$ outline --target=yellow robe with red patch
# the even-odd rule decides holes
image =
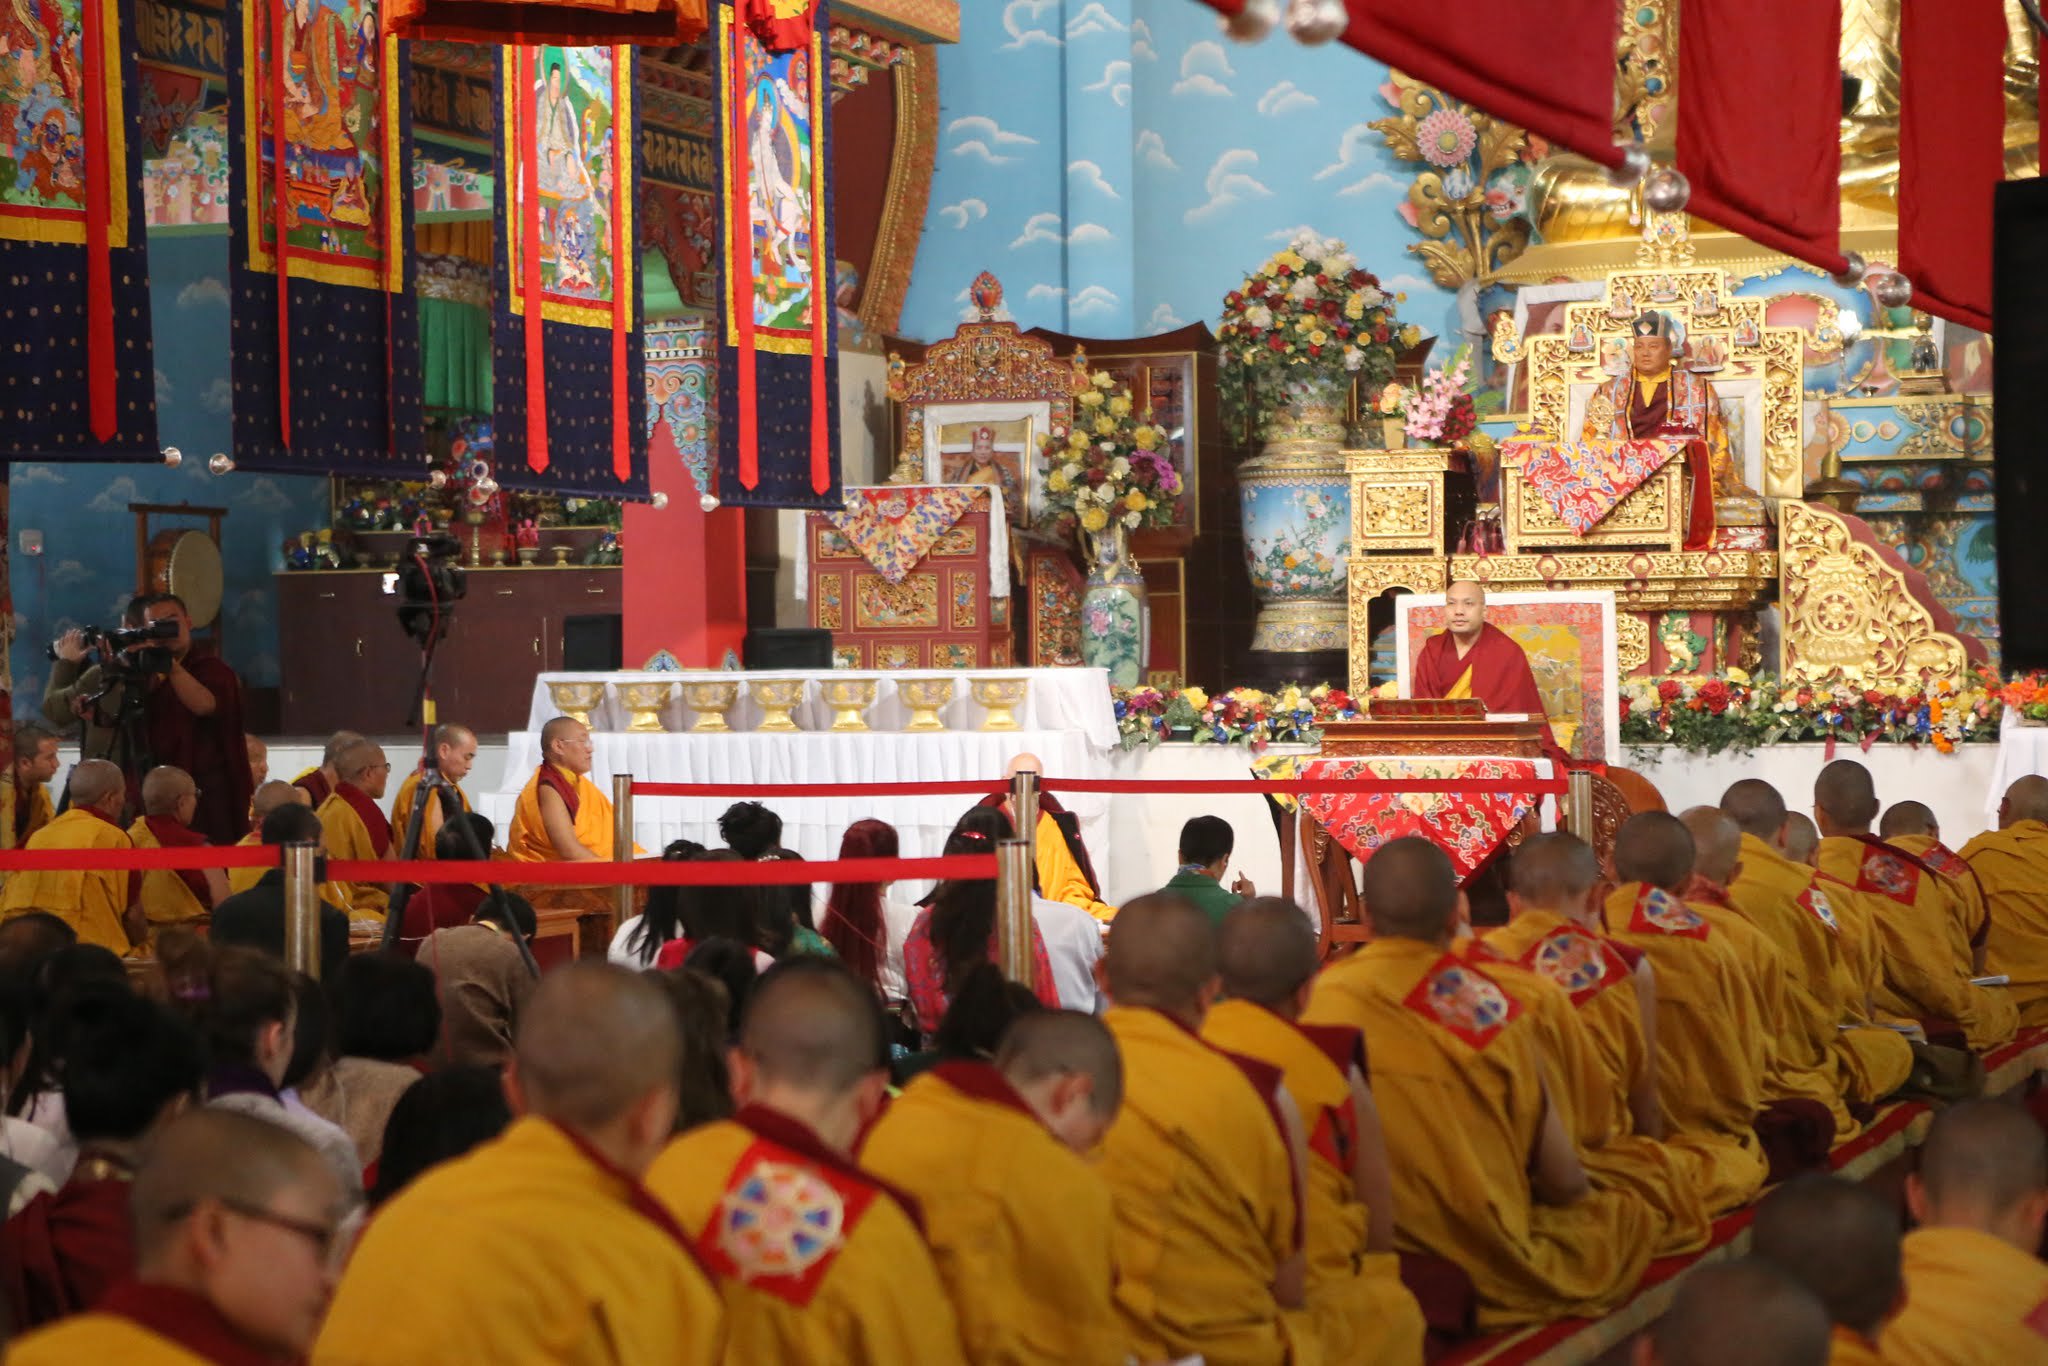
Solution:
[[[374,861],[380,858],[364,820],[343,796],[336,792],[320,804],[317,814],[324,831],[323,846],[330,859]],[[388,907],[389,893],[381,883],[350,882],[335,884],[343,889],[351,918],[382,920]]]
[[[98,944],[121,956],[129,953],[131,946],[121,920],[131,902],[131,874],[121,871],[25,870],[12,873],[0,894],[0,922],[35,909],[55,914],[73,928],[82,943]],[[125,829],[93,812],[72,807],[30,838],[26,849],[75,851],[129,849],[133,844]]]
[[[967,1358],[975,1362],[1034,1363],[1121,1362],[1130,1344],[1115,1306],[1111,1196],[1100,1172],[1053,1135],[993,1067],[983,1064],[943,1063],[913,1080],[868,1133],[860,1154],[861,1165],[918,1200],[934,1261],[955,1308]]]
[[[391,817],[394,847],[401,845],[408,829],[423,776],[416,770],[404,779],[395,797]],[[430,808],[430,816],[422,821],[422,830],[416,857],[429,860],[437,857],[434,846],[434,838],[438,831],[438,812]],[[457,784],[454,788],[462,810],[467,813],[473,809],[466,794]]]
[[[1150,1009],[1116,1007],[1103,1016],[1122,1053],[1125,1083],[1124,1102],[1102,1146],[1100,1168],[1112,1191],[1118,1300],[1136,1358],[1146,1362],[1200,1354],[1210,1361],[1275,1366],[1290,1359],[1289,1343],[1272,1287],[1276,1269],[1299,1248],[1301,1228],[1292,1153],[1268,1102],[1238,1064],[1174,1018]]]
[[[1309,1140],[1308,1170],[1304,1175],[1307,1269],[1307,1315],[1325,1362],[1420,1363],[1425,1327],[1419,1305],[1401,1280],[1397,1255],[1366,1249],[1369,1212],[1355,1185],[1353,1165],[1359,1123],[1347,1073],[1294,1022],[1251,1002],[1228,1000],[1215,1004],[1204,1021],[1202,1036],[1217,1047],[1280,1068],[1288,1092],[1299,1108]]]
[[[261,866],[227,868],[230,895],[234,895],[254,888],[270,868]],[[318,884],[319,899],[344,911],[350,910],[350,903],[340,884],[325,882]],[[237,841],[235,848],[257,847],[261,845],[260,834],[252,833]]]
[[[1561,1107],[1589,1177],[1597,1187],[1634,1191],[1659,1215],[1659,1226],[1653,1248],[1657,1255],[1675,1255],[1703,1248],[1710,1233],[1709,1211],[1703,1200],[1704,1164],[1698,1155],[1635,1132],[1628,1096],[1647,1079],[1650,1063],[1632,969],[1624,957],[1597,934],[1551,911],[1532,911],[1485,933],[1469,956],[1522,1003],[1540,1034],[1552,1101]]]
[[[1958,908],[1950,881],[1883,847],[1846,837],[1823,838],[1817,850],[1820,871],[1853,886],[1872,911],[1881,949],[1881,979],[1872,998],[1879,1009],[1916,1019],[1924,1017],[1949,1021],[1961,1028],[1971,1049],[1984,1052],[2012,1039],[2018,1028],[2018,1013],[2006,990],[1973,986],[1968,971],[1957,967],[1958,956],[1968,956],[1968,941],[1961,933],[1966,914]]]
[[[2011,1366],[2048,1361],[2048,1264],[1992,1234],[1964,1227],[1923,1227],[1906,1235],[1902,1250],[1907,1303],[1882,1331],[1879,1345],[1885,1366]]]
[[[1650,1258],[1657,1217],[1635,1191],[1596,1188],[1568,1206],[1541,1205],[1534,1200],[1529,1174],[1547,1104],[1538,1034],[1522,1004],[1491,977],[1433,944],[1388,937],[1374,941],[1320,973],[1304,1020],[1360,1028],[1366,1036],[1394,1184],[1398,1246],[1448,1259],[1465,1269],[1475,1282],[1478,1327],[1489,1332],[1574,1315],[1604,1315],[1634,1291]]]
[[[1776,942],[1794,975],[1787,1001],[1802,1017],[1797,1027],[1789,1019],[1784,1028],[1803,1027],[1816,1042],[1823,1041],[1835,1065],[1837,1087],[1843,1100],[1875,1101],[1888,1095],[1906,1081],[1912,1067],[1912,1049],[1902,1034],[1866,1023],[1862,1003],[1847,995],[1864,973],[1863,956],[1876,939],[1866,912],[1845,902],[1839,910],[1811,867],[1794,863],[1753,835],[1742,835],[1740,874],[1729,890],[1735,906]],[[1844,1112],[1837,1114],[1838,1128],[1851,1133],[1858,1127]]]
[[[550,1121],[529,1117],[516,1120],[499,1138],[427,1172],[374,1214],[346,1268],[310,1361],[311,1366],[444,1366],[448,1363],[550,1362],[551,1366],[609,1366],[625,1362],[704,1363],[717,1359],[725,1317],[717,1287],[672,1226],[635,1182],[599,1162]]]
[[[573,774],[557,765],[555,770],[574,787],[579,802],[572,822],[575,838],[600,860],[612,860],[614,845],[614,814],[611,802],[587,775]],[[539,794],[541,780],[537,771],[524,787],[516,800],[514,819],[505,847],[513,860],[531,862],[562,862],[549,837],[541,813]]]
[[[1603,921],[1612,940],[1645,953],[1657,974],[1657,1091],[1667,1142],[1699,1154],[1705,1165],[1703,1200],[1710,1215],[1723,1213],[1751,1200],[1766,1179],[1768,1163],[1752,1122],[1765,1103],[1766,1033],[1744,962],[1722,933],[1706,917],[1666,891],[1639,882],[1621,884],[1606,898]]]
[[[1975,837],[1960,853],[1976,874],[1989,910],[1986,972],[2006,975],[2012,980],[2007,988],[2024,1026],[2048,1024],[2048,824],[2028,819]]]
[[[1977,976],[1976,956],[1985,944],[1989,927],[1989,913],[1983,890],[1974,871],[1959,855],[1932,836],[1910,835],[1890,838],[1886,843],[1928,863],[1944,878],[1949,894],[1949,908],[1957,919],[1950,940],[1957,954],[1957,969],[1967,976]]]
[[[149,925],[152,944],[160,930],[196,921],[209,915],[211,909],[176,870],[153,869],[142,872],[139,900]],[[149,827],[146,818],[138,817],[127,830],[133,845],[136,849],[155,849],[163,847]]]
[[[727,1315],[723,1360],[738,1366],[780,1362],[814,1365],[965,1362],[952,1304],[913,1213],[875,1178],[826,1149],[811,1130],[775,1112],[748,1107],[732,1119],[699,1126],[674,1139],[646,1174],[648,1187],[694,1241],[699,1256],[718,1279]]]

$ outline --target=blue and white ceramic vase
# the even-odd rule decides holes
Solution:
[[[1251,643],[1255,651],[1299,654],[1348,648],[1348,560],[1351,543],[1351,495],[1342,449],[1348,381],[1340,370],[1333,375],[1313,375],[1290,387],[1289,401],[1267,416],[1261,453],[1237,468],[1247,569],[1260,608]]]
[[[1148,619],[1146,590],[1141,571],[1129,553],[1126,527],[1114,521],[1100,533],[1082,533],[1082,547],[1088,559],[1088,571],[1081,606],[1080,649],[1087,666],[1106,668],[1112,687],[1134,688],[1143,680],[1148,652]]]

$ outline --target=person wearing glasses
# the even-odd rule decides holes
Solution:
[[[134,1175],[131,1198],[137,1259],[134,1278],[115,1285],[90,1312],[73,1316],[11,1345],[9,1366],[42,1366],[46,1363],[297,1360],[312,1347],[333,1292],[347,1239],[349,1199],[319,1153],[290,1131],[251,1116],[212,1108],[185,1113],[167,1125]]]
[[[317,813],[325,833],[323,843],[328,857],[338,860],[383,860],[393,857],[393,828],[380,806],[392,767],[382,747],[371,740],[361,740],[343,749],[336,757],[337,782],[332,793],[319,805]],[[351,918],[382,922],[389,902],[389,885],[384,883],[359,882],[347,884]]]
[[[189,773],[166,764],[151,770],[144,778],[141,789],[143,810],[128,830],[137,849],[198,847],[210,843],[205,835],[189,825],[200,801],[200,790]],[[141,873],[139,900],[148,924],[151,941],[166,927],[191,924],[205,917],[229,895],[230,889],[225,869],[164,870],[156,869]]]

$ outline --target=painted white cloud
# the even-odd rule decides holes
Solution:
[[[1127,105],[1130,99],[1132,65],[1128,60],[1116,59],[1107,63],[1103,75],[1099,80],[1082,88],[1087,92],[1106,91],[1119,107]]]
[[[1112,199],[1120,199],[1118,192],[1106,179],[1099,163],[1083,159],[1069,163],[1067,169],[1070,180],[1076,181],[1082,187],[1096,191]]]
[[[1153,310],[1147,322],[1147,335],[1156,335],[1176,330],[1186,325],[1185,321],[1178,316],[1170,304],[1160,303]]]
[[[294,505],[293,500],[273,478],[261,477],[251,482],[237,492],[233,500],[237,507],[262,513],[279,514],[290,510]]]
[[[1057,212],[1041,212],[1032,215],[1027,219],[1018,237],[1009,245],[1014,250],[1041,243],[1056,245],[1097,243],[1114,240],[1114,234],[1103,225],[1085,222],[1077,225],[1069,232],[1063,232],[1064,222]]]
[[[1348,127],[1340,137],[1337,160],[1316,171],[1312,178],[1316,180],[1326,180],[1362,169],[1367,162],[1372,140],[1378,136],[1367,123],[1357,123]]]
[[[75,559],[66,559],[60,561],[48,571],[46,582],[55,587],[70,587],[90,582],[98,577],[98,571]]]
[[[1171,94],[1178,95],[1231,96],[1233,92],[1223,80],[1236,74],[1222,45],[1214,41],[1202,40],[1191,45],[1183,55],[1180,65],[1180,78],[1171,88]]]
[[[1030,302],[1044,302],[1063,299],[1067,293],[1064,287],[1042,283],[1031,285],[1025,297]]]
[[[1113,15],[1097,0],[1091,0],[1088,4],[1066,24],[1066,36],[1069,40],[1106,33],[1126,31],[1127,25]]]
[[[203,276],[188,283],[177,293],[176,304],[182,310],[205,304],[216,304],[223,307],[228,306],[230,299],[227,287],[219,277]]]
[[[1292,80],[1282,80],[1264,93],[1257,102],[1257,112],[1262,116],[1279,117],[1292,112],[1315,107],[1320,103],[1318,99],[1297,87]]]
[[[1360,179],[1345,185],[1337,191],[1338,195],[1348,197],[1364,195],[1376,191],[1388,191],[1398,194],[1403,192],[1403,185],[1395,176],[1383,171],[1374,171]]]
[[[230,381],[223,376],[213,380],[201,395],[198,401],[201,407],[209,412],[218,413],[230,412],[232,405],[232,387]]]
[[[153,370],[154,380],[154,394],[156,403],[161,407],[171,402],[174,391],[173,383],[167,374],[160,367]]]
[[[139,490],[134,479],[124,475],[111,480],[102,491],[85,504],[87,511],[99,513],[117,513],[124,516],[128,516],[128,504],[140,500]]]
[[[1388,293],[1412,293],[1430,290],[1437,288],[1431,280],[1411,274],[1405,273],[1381,280],[1381,288]]]
[[[8,483],[15,488],[36,485],[62,486],[68,482],[67,478],[48,465],[34,464],[22,464],[13,466],[8,476]]]
[[[1042,26],[1038,21],[1041,16],[1052,10],[1057,21],[1058,0],[1008,0],[1003,9],[1002,24],[1010,40],[1002,45],[1002,50],[1017,50],[1036,45],[1059,47],[1062,41],[1050,28]]]
[[[1067,239],[1070,244],[1085,244],[1114,241],[1116,236],[1107,227],[1094,223],[1083,223],[1076,226],[1069,234]]]
[[[1133,60],[1156,61],[1158,57],[1149,25],[1143,19],[1134,19],[1129,28],[1131,37],[1130,52]]]
[[[1323,235],[1311,225],[1303,224],[1294,227],[1277,230],[1266,234],[1266,240],[1283,243],[1288,243],[1305,234],[1319,236]]]
[[[1258,153],[1248,148],[1225,149],[1205,176],[1204,188],[1208,197],[1205,202],[1184,213],[1184,221],[1190,223],[1205,221],[1223,211],[1255,198],[1271,197],[1271,190],[1250,172],[1259,164]]]
[[[978,198],[971,197],[954,204],[942,206],[939,211],[940,216],[944,218],[956,229],[964,229],[970,221],[978,221],[987,217],[988,209],[986,202]]]
[[[950,149],[953,155],[978,157],[993,164],[1002,164],[1015,160],[1005,149],[1036,145],[1037,138],[1003,129],[993,117],[974,115],[957,118],[947,125],[947,136],[965,135]]]
[[[1069,315],[1078,318],[1112,312],[1120,303],[1119,296],[1102,285],[1090,285],[1073,295],[1069,303]]]
[[[1136,154],[1141,161],[1157,168],[1176,171],[1180,169],[1178,163],[1168,154],[1162,134],[1154,130],[1147,129],[1140,132],[1135,143]]]

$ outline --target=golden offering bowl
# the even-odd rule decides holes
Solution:
[[[956,680],[949,678],[933,679],[908,679],[898,682],[898,695],[911,712],[911,718],[904,730],[911,732],[933,732],[947,729],[939,711],[953,700],[956,690]]]
[[[830,730],[841,732],[869,730],[863,712],[876,701],[878,681],[873,679],[830,679],[822,683],[821,694],[824,701],[835,710]]]
[[[763,711],[763,718],[754,729],[763,732],[792,732],[800,729],[791,712],[803,701],[805,680],[796,678],[752,679],[748,685],[750,697]]]
[[[971,696],[987,710],[987,715],[978,729],[984,732],[1016,730],[1020,728],[1013,709],[1023,704],[1027,695],[1028,678],[986,678],[971,680]]]
[[[726,732],[731,730],[726,714],[737,702],[739,694],[739,682],[735,680],[686,682],[681,685],[684,703],[698,714],[691,728],[695,732]]]
[[[561,713],[588,727],[590,723],[590,713],[604,701],[605,687],[604,682],[574,681],[559,681],[548,683],[550,698]]]
[[[627,728],[629,733],[660,733],[665,729],[659,716],[673,695],[675,684],[669,681],[654,683],[632,683],[620,685],[619,695],[631,718]]]

